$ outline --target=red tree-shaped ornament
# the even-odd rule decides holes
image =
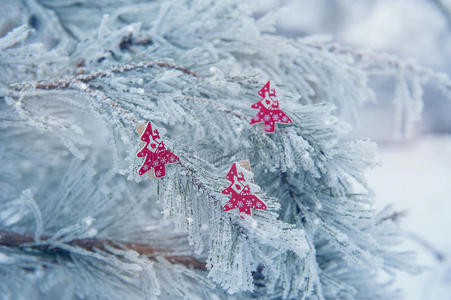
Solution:
[[[261,189],[258,186],[249,182],[253,178],[253,174],[242,167],[238,163],[234,162],[228,173],[226,177],[231,183],[227,188],[222,191],[223,194],[226,194],[231,196],[230,200],[226,203],[224,207],[224,211],[228,211],[235,208],[238,208],[240,213],[243,212],[251,216],[251,209],[267,209],[266,204],[256,196],[252,194],[259,191]]]
[[[276,96],[275,89],[270,89],[270,80],[259,90],[258,94],[263,98],[251,106],[251,107],[255,109],[259,109],[259,111],[255,117],[250,121],[250,124],[254,124],[262,122],[264,123],[264,131],[270,133],[274,132],[275,128],[275,123],[280,123],[291,124],[292,120],[279,108],[279,102]]]
[[[148,122],[145,128],[140,137],[140,140],[146,143],[144,147],[137,153],[137,157],[146,157],[142,165],[138,171],[139,175],[143,175],[152,169],[154,169],[155,175],[157,178],[165,176],[165,165],[169,163],[174,163],[180,160],[179,158],[169,150],[165,148],[164,144],[160,137],[159,133],[157,129],[152,130],[151,122]]]

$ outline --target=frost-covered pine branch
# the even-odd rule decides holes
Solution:
[[[394,105],[394,138],[413,137],[415,126],[420,121],[423,108],[423,90],[426,85],[430,85],[441,91],[446,97],[451,98],[451,80],[447,74],[438,72],[422,67],[411,61],[402,60],[395,56],[384,53],[377,53],[374,51],[357,49],[340,45],[329,40],[319,37],[319,42],[314,38],[306,38],[307,43],[324,51],[342,56],[350,62],[348,63],[366,72],[369,77],[389,77],[394,83],[393,99]]]
[[[347,115],[358,116],[358,105],[374,97],[367,81],[375,68],[382,65],[407,78],[398,82],[399,102],[413,96],[421,102],[421,87],[427,78],[448,89],[449,79],[418,67],[403,66],[389,57],[362,55],[355,49],[341,48],[321,39],[288,40],[268,33],[273,27],[270,16],[253,19],[247,4],[231,1],[217,3],[181,1],[98,1],[91,3],[30,0],[9,5],[23,10],[34,21],[16,28],[0,39],[0,163],[0,277],[0,292],[8,298],[57,298],[64,294],[69,298],[210,298],[214,295],[223,298],[388,299],[395,294],[378,276],[399,269],[415,272],[410,253],[398,253],[394,247],[400,240],[396,224],[389,217],[392,213],[389,208],[381,212],[372,210],[372,193],[364,178],[365,169],[374,165],[375,145],[367,140],[349,140],[347,133],[351,128],[341,120]],[[246,219],[222,209],[228,198],[220,192],[227,186],[225,175],[232,162],[249,158],[268,209]],[[172,165],[162,180],[143,180],[137,173],[139,143],[136,126],[149,120],[166,130],[165,143],[180,159],[180,163]],[[293,120],[293,126],[278,128],[277,134],[269,135],[247,124],[254,113],[249,106],[257,100],[256,91],[269,79],[276,83],[281,104]]]

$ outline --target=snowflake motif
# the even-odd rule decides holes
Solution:
[[[239,206],[237,207],[243,207],[244,205],[245,204],[241,201],[238,201],[237,205]]]
[[[230,202],[226,205],[231,208],[233,206],[232,203],[231,204]]]
[[[174,156],[172,156],[169,158],[170,162],[174,162],[175,160]]]
[[[272,118],[270,116],[266,114],[265,116],[264,114],[264,120],[267,121],[268,121]]]
[[[143,168],[143,170],[147,171],[149,169],[148,165],[144,165]]]
[[[246,204],[249,208],[252,204],[252,201],[251,200],[247,200],[246,203]]]
[[[285,122],[288,120],[286,116],[285,116],[281,119]]]
[[[255,116],[254,119],[255,121],[259,121],[261,119],[257,116]]]
[[[261,207],[261,203],[259,202],[258,201],[256,205],[259,209]]]
[[[159,170],[155,172],[155,174],[157,177],[161,176],[161,171]]]
[[[279,118],[280,117],[276,114],[277,115],[273,115],[273,120],[277,121]]]
[[[265,127],[268,131],[269,129],[270,131],[271,127],[270,125],[266,125]]]
[[[161,161],[164,165],[167,161],[167,160],[164,156],[162,159],[161,157]]]
[[[160,165],[159,164],[158,160],[154,160],[156,161],[153,161],[153,165],[156,166]]]

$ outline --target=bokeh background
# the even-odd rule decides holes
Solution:
[[[371,82],[376,92],[377,103],[366,104],[360,111],[361,115],[356,134],[362,137],[369,137],[379,144],[379,166],[368,173],[368,179],[376,194],[376,207],[380,208],[392,204],[399,213],[398,219],[407,237],[404,247],[418,252],[418,263],[426,268],[420,275],[398,273],[395,286],[403,291],[405,299],[451,299],[451,99],[432,88],[425,88],[422,120],[416,123],[412,136],[400,138],[394,132],[394,122],[393,83],[378,79]],[[298,1],[264,1],[255,11],[255,17],[271,12],[278,20],[278,33],[294,38],[312,35],[328,35],[341,44],[393,54],[403,59],[440,72],[451,74],[451,0],[385,0],[363,1],[302,0]]]

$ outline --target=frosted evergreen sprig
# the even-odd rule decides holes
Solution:
[[[330,48],[330,42],[314,38],[291,40],[267,33],[275,31],[272,15],[255,18],[242,2],[157,1],[151,2],[96,1],[95,5],[62,1],[28,1],[15,3],[40,21],[33,32],[24,25],[0,40],[0,98],[0,147],[0,201],[9,207],[0,212],[0,228],[29,237],[26,248],[0,247],[0,292],[13,298],[41,295],[47,299],[54,294],[83,298],[204,297],[270,298],[343,299],[361,298],[382,299],[392,298],[389,287],[377,280],[376,274],[398,268],[413,271],[411,256],[390,249],[400,240],[389,209],[376,214],[371,207],[371,192],[363,179],[366,168],[373,164],[373,143],[350,140],[339,118],[357,114],[358,105],[373,98],[369,84],[374,70],[368,60],[384,61],[369,54],[361,62],[358,55]],[[168,129],[168,146],[184,159],[162,182],[126,180],[138,177],[134,172],[137,141],[135,127],[142,120],[151,120]],[[253,222],[222,211],[225,167],[242,158],[250,158],[257,181],[271,197],[271,211],[257,212]],[[271,137],[246,124],[252,113],[249,105],[257,100],[256,92],[268,78],[277,83],[280,99],[296,122]],[[420,110],[422,78],[415,76],[410,67],[388,63],[386,69],[397,74],[397,103],[413,109],[408,124]],[[206,265],[210,272],[190,269],[182,263],[170,263],[166,254],[147,257],[132,249],[135,242],[172,251],[170,255],[196,259]],[[111,240],[108,249],[90,251],[70,241]],[[34,253],[39,242],[60,253]],[[117,241],[132,248],[115,248]],[[215,153],[212,160],[205,156],[209,151]],[[226,296],[224,289],[236,295]],[[21,193],[29,188],[33,193]]]
[[[115,241],[106,239],[88,238],[70,240],[62,242],[58,247],[58,239],[47,236],[40,236],[28,234],[22,234],[12,231],[0,230],[0,246],[22,249],[26,252],[35,253],[39,253],[56,256],[68,256],[71,252],[67,249],[73,249],[80,248],[90,252],[102,251],[111,255],[123,255],[122,251],[131,250],[142,256],[147,257],[151,260],[157,261],[162,258],[171,263],[184,265],[189,268],[201,270],[206,270],[204,262],[192,256],[180,255],[171,255],[171,250],[156,248],[151,245],[134,242],[129,242]]]
[[[290,161],[295,162],[300,154],[302,158],[307,152],[310,156],[310,152],[313,153],[317,150],[312,149],[318,149],[319,153],[320,160],[325,159],[324,153],[323,146],[317,142],[314,138],[312,138],[311,134],[315,134],[321,137],[319,140],[329,141],[325,144],[327,145],[331,142],[330,137],[333,137],[334,130],[318,130],[312,128],[322,128],[316,126],[322,123],[323,121],[325,125],[329,114],[324,112],[320,113],[322,107],[330,112],[331,107],[326,105],[320,105],[315,108],[311,108],[315,110],[304,110],[307,108],[302,108],[305,112],[304,116],[298,118],[296,127],[300,127],[300,136],[304,136],[308,140],[311,145],[306,148],[310,150],[302,150],[297,152],[295,157],[286,157],[281,161]],[[285,145],[284,147],[288,150],[290,147],[286,145],[286,140],[288,137],[288,141],[293,140],[290,144],[296,144],[300,142],[299,137],[297,131],[292,129],[282,130],[280,136],[278,135],[275,140],[271,137],[268,137],[260,132],[257,128],[253,128],[255,129],[250,129],[251,135],[255,136],[255,141],[261,141],[257,143],[261,143],[272,146],[274,151],[281,145]],[[109,96],[104,96],[104,92],[99,91],[83,86],[82,92],[83,90],[90,94],[97,96],[93,99],[96,101],[100,99],[104,99],[105,103],[120,111],[120,118],[124,118],[126,111],[118,105]],[[252,289],[251,279],[248,275],[247,279],[243,281],[245,285],[241,287],[233,287],[237,289],[232,289],[232,285],[231,281],[234,276],[230,277],[229,281],[225,280],[223,283],[226,288],[229,287],[229,290],[233,292],[238,291],[237,288]],[[245,122],[245,117],[241,114],[231,113],[230,111],[224,110],[228,114],[235,118],[239,119],[240,122]],[[316,118],[316,124],[310,128],[303,125],[306,120]],[[210,105],[217,106],[213,100],[207,99],[206,103]],[[249,270],[255,269],[257,267],[254,265],[249,267],[249,269],[245,270],[249,274]],[[339,237],[338,232],[334,231],[331,237]],[[334,128],[335,123],[329,121],[330,128]],[[218,278],[223,275],[220,273],[216,275]],[[316,282],[316,287],[318,288],[320,282]],[[304,268],[301,263],[298,268]],[[315,218],[309,220],[312,222],[315,221]],[[339,243],[343,246],[346,245],[342,242]],[[318,114],[312,114],[316,110]],[[298,172],[304,172],[301,168]],[[305,162],[309,161],[307,156]],[[222,262],[219,261],[218,263],[220,266]],[[302,277],[306,276],[301,273]],[[132,122],[136,124],[136,121]],[[270,148],[266,149],[270,151]],[[329,233],[331,230],[329,227]],[[281,138],[279,141],[279,136]],[[320,157],[324,156],[324,158]],[[296,293],[295,291],[292,293]]]
[[[186,68],[173,64],[165,62],[141,62],[139,63],[129,64],[113,67],[107,70],[103,70],[95,72],[88,74],[83,74],[83,69],[80,69],[74,77],[68,80],[61,80],[50,82],[39,82],[33,85],[27,84],[21,84],[17,83],[11,85],[16,91],[21,89],[20,85],[27,87],[31,87],[37,89],[51,90],[54,89],[62,89],[70,87],[76,83],[87,83],[95,79],[107,76],[116,73],[121,73],[133,70],[139,69],[143,69],[155,67],[160,67],[172,69],[177,70],[195,77],[199,77],[200,76]]]
[[[182,146],[178,145],[174,147],[181,159],[179,166],[184,172],[175,169],[170,171],[158,188],[163,189],[162,198],[164,211],[167,216],[177,215],[182,216],[181,224],[185,226],[190,233],[190,242],[198,252],[202,252],[203,242],[203,236],[208,236],[210,248],[208,250],[207,267],[210,271],[209,276],[231,293],[248,290],[254,290],[252,272],[256,271],[258,266],[262,265],[269,271],[279,273],[270,262],[288,251],[294,253],[299,261],[303,261],[308,248],[301,228],[278,221],[278,208],[277,199],[259,195],[268,205],[268,210],[255,212],[254,218],[242,220],[238,215],[229,214],[223,211],[222,207],[228,199],[220,192],[227,184],[225,178],[213,175],[207,171],[213,168],[199,158],[185,153]],[[208,224],[208,233],[201,228]],[[197,188],[190,188],[189,181]],[[239,261],[239,265],[232,263]],[[256,253],[255,257],[249,254]],[[227,234],[231,236],[226,239]],[[272,245],[277,245],[274,249]]]
[[[248,267],[237,271],[246,272],[239,276],[241,277],[245,276],[247,279],[243,281],[243,286],[241,287],[232,286],[231,282],[227,281],[224,282],[224,279],[221,280],[227,289],[228,287],[231,292],[235,292],[241,289],[252,289],[252,278],[251,271],[255,269],[256,264],[254,263]],[[286,230],[281,232],[278,234],[273,236],[269,241],[274,242],[276,237],[279,236],[279,240],[283,236],[285,236],[284,243],[281,243],[295,248],[290,248],[290,250],[298,252],[298,255],[303,253],[302,246],[300,250],[298,246],[294,246],[298,238],[294,238],[294,231],[298,237],[301,232],[299,230],[293,231],[293,234],[289,234]],[[224,274],[219,270],[223,269],[217,266],[220,266],[224,264],[221,260],[211,264],[211,268],[217,273],[212,272],[212,276],[216,276],[217,278],[221,278]],[[205,192],[206,190],[205,186],[200,181],[193,177],[193,183],[197,184],[198,188]],[[236,276],[241,273],[234,273],[230,275],[230,280],[236,279]],[[277,215],[271,215],[271,218],[268,219],[268,216],[262,220],[269,220],[277,218]],[[111,102],[108,104],[117,109],[121,109],[116,106]],[[272,221],[271,225],[267,225],[272,228],[277,224]],[[91,92],[95,92],[94,90],[86,89],[84,91]],[[276,227],[281,227],[282,230],[285,227],[280,224]],[[286,229],[290,228],[292,226],[285,225]],[[290,236],[293,238],[287,240],[285,239]],[[243,228],[237,231],[239,232],[243,232]],[[211,198],[216,199],[215,196],[210,196]],[[263,233],[263,231],[259,231],[261,236]],[[268,269],[270,269],[269,266],[268,264]],[[223,249],[222,247],[219,249]],[[218,203],[215,204],[218,205]],[[199,224],[196,225],[199,226]]]

